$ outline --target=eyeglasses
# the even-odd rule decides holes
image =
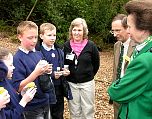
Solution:
[[[121,32],[121,29],[117,29],[115,30],[110,30],[111,35],[112,34],[119,33]]]

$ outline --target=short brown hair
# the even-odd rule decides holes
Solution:
[[[38,30],[38,26],[36,25],[37,24],[31,21],[23,21],[21,22],[20,22],[18,27],[17,28],[17,34],[22,34],[25,30],[30,29],[32,29],[33,28]]]
[[[123,14],[118,14],[113,18],[112,22],[119,20],[121,20],[122,25],[125,29],[128,28],[127,21],[127,15]]]
[[[79,25],[82,24],[83,28],[83,36],[84,40],[86,38],[88,38],[88,29],[87,24],[85,20],[81,18],[78,18],[74,19],[71,23],[69,30],[69,39],[73,38],[72,37],[72,30],[74,27]]]
[[[151,33],[149,34],[152,34],[152,2],[141,0],[137,1],[133,0],[134,1],[129,1],[127,4],[126,2],[125,9],[126,10],[128,14],[130,14],[134,16],[135,23],[135,27],[140,30],[147,30]]]
[[[40,34],[44,34],[45,30],[48,30],[53,31],[51,30],[56,30],[56,29],[55,25],[54,25],[50,23],[44,23],[40,25]]]

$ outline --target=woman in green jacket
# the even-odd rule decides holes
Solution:
[[[112,84],[108,89],[108,92],[111,99],[121,104],[121,106],[119,110],[118,119],[152,119],[152,21],[151,23],[152,17],[152,2],[145,1],[141,0],[136,1],[132,0],[125,5],[125,10],[127,11],[128,15],[127,20],[128,28],[128,32],[130,35],[131,39],[133,39],[137,44],[133,53],[133,54],[130,59],[131,60],[129,65],[124,76],[120,79],[118,79],[114,82]]]

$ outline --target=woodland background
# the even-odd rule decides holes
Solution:
[[[63,44],[68,38],[68,31],[70,24],[72,20],[78,17],[84,18],[86,21],[88,25],[89,33],[89,38],[94,41],[97,45],[99,49],[101,49],[105,48],[106,44],[114,43],[115,41],[109,31],[111,28],[111,21],[114,16],[118,13],[125,13],[124,10],[124,4],[130,0],[0,0],[0,31],[2,35],[0,37],[5,36],[9,36],[13,41],[17,40],[15,36],[16,32],[16,27],[18,23],[24,20],[29,20],[33,21],[38,25],[45,22],[49,22],[54,24],[57,28],[57,42]]]
[[[18,23],[24,20],[30,20],[35,22],[38,26],[42,23],[47,22],[53,23],[57,28],[57,42],[62,45],[68,38],[68,31],[70,24],[72,20],[78,17],[84,18],[88,24],[89,34],[89,38],[95,42],[101,52],[100,53],[101,64],[98,72],[95,77],[96,89],[96,103],[95,101],[96,106],[95,119],[113,119],[113,109],[112,105],[109,105],[108,102],[109,98],[107,93],[107,89],[111,83],[112,78],[113,64],[113,43],[116,41],[110,33],[111,25],[111,21],[114,16],[119,13],[125,13],[123,6],[130,0],[0,0],[0,47],[7,47],[14,54],[17,49],[19,42],[16,36],[16,28],[18,25]],[[64,118],[69,119],[68,103],[65,98],[65,109]]]

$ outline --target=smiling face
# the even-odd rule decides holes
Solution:
[[[30,28],[32,29],[25,29],[22,34],[18,34],[18,38],[21,42],[21,47],[26,50],[31,51],[35,48],[37,42],[38,36],[38,30],[34,28]]]
[[[42,42],[48,46],[46,47],[52,47],[52,44],[53,46],[56,40],[56,29],[53,30],[45,30],[43,34],[40,34],[40,38],[44,41]]]
[[[112,24],[112,32],[114,36],[114,38],[115,36],[117,40],[123,42],[127,41],[127,40],[129,37],[129,35],[127,31],[127,28],[125,29],[122,24],[122,21],[120,20],[115,20],[117,21],[113,21]]]
[[[74,26],[72,30],[72,36],[73,40],[78,42],[83,40],[83,31],[84,33],[83,29],[83,25],[81,23],[80,25]]]
[[[8,72],[7,77],[9,79],[11,79],[13,74],[13,70],[15,67],[13,65],[13,57],[11,53],[10,52],[8,56],[5,56],[5,58],[3,60],[5,64],[8,68]]]

